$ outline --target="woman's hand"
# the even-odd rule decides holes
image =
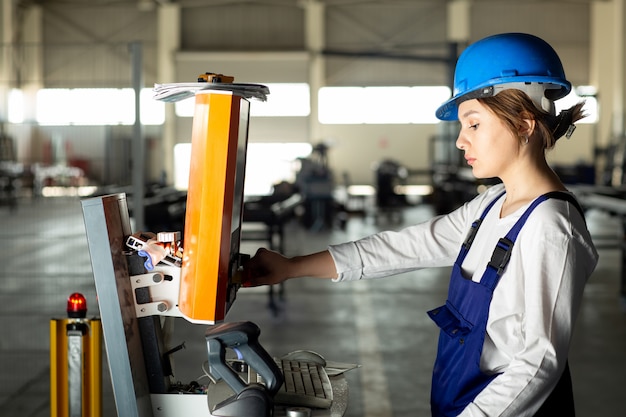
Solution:
[[[245,287],[252,287],[264,285],[271,285],[280,283],[284,281],[288,278],[287,273],[290,260],[281,254],[264,248],[259,248],[256,253],[244,266],[242,278],[242,285]]]

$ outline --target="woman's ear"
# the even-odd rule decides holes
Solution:
[[[526,115],[524,115],[522,119],[522,122],[519,127],[519,133],[520,137],[528,137],[532,136],[535,130],[536,123],[535,119],[531,118]]]

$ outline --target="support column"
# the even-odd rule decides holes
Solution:
[[[458,55],[458,45],[466,46],[470,42],[470,29],[471,25],[470,18],[471,0],[453,0],[447,4],[447,41],[450,46],[449,51],[455,51]],[[456,56],[454,61],[450,62],[449,71],[449,86],[453,86],[454,69],[456,64]]]
[[[619,161],[620,155],[605,152],[609,147],[618,143],[624,135],[624,98],[626,94],[626,86],[623,79],[626,68],[625,58],[626,54],[624,37],[626,33],[625,23],[626,13],[623,0],[593,1],[590,6],[590,84],[596,87],[599,110],[599,116],[595,131],[594,146],[594,158],[597,176],[601,183],[621,184],[623,180],[623,162]]]
[[[24,121],[36,121],[36,95],[39,90],[44,87],[43,72],[43,10],[41,6],[34,5],[28,7],[25,11],[21,23],[18,19],[18,25],[22,26],[22,35],[20,41],[15,43],[13,48],[19,48],[19,51],[14,51],[20,58],[16,65],[17,87],[22,89],[24,98]]]
[[[12,46],[12,39],[14,16],[14,0],[2,0],[0,11],[0,123],[8,121],[8,98],[9,92],[12,86]]]
[[[140,94],[143,87],[143,50],[141,42],[132,42],[129,47],[132,63],[132,81],[135,97],[135,122],[133,128],[132,157],[133,211],[133,215],[135,222],[135,229],[140,231],[144,230],[144,222],[145,206],[144,202],[145,190],[145,160],[146,150],[145,141],[141,119],[141,109]]]
[[[157,44],[157,83],[170,83],[186,81],[187,80],[176,80],[175,54],[180,48],[180,5],[171,3],[162,3],[158,9],[158,20],[157,31],[158,35]],[[161,169],[166,175],[168,184],[173,184],[174,180],[174,146],[177,142],[176,137],[176,121],[175,108],[174,104],[165,104],[165,117],[162,134],[161,152],[159,156],[159,163],[152,165],[157,166],[161,165]]]
[[[615,7],[615,12],[613,18],[614,22],[613,53],[615,58],[613,80],[613,89],[615,93],[613,100],[614,107],[612,128],[615,135],[625,135],[625,111],[626,83],[624,79],[626,72],[626,43],[625,39],[626,33],[626,0],[613,0]]]
[[[18,16],[13,0],[2,0],[0,11],[0,122],[8,121],[8,98],[10,90],[14,88],[22,89],[24,97],[24,120],[35,120],[35,98],[36,92],[43,87],[42,58],[42,18],[43,14],[41,6],[32,5],[24,9]]]
[[[624,21],[626,20],[624,6],[624,0],[614,0],[610,1],[596,1],[591,3],[591,9],[590,72],[590,83],[597,87],[600,109],[599,113],[597,145],[601,148],[606,148],[612,141],[616,137],[624,133],[624,106],[625,86],[623,78],[625,67],[624,59],[625,53],[625,47],[624,36],[626,36]]]
[[[325,59],[323,53],[325,46],[325,6],[320,0],[307,0],[302,2],[304,6],[305,16],[305,46],[309,54],[309,71],[310,105],[311,109],[309,119],[309,127],[308,138],[310,142],[319,142],[322,138],[322,133],[318,115],[318,90],[326,84],[325,67]]]
[[[612,2],[595,1],[590,4],[590,52],[589,61],[590,65],[589,72],[590,76],[589,83],[597,88],[597,97],[599,108],[597,124],[593,141],[595,145],[594,154],[594,160],[596,175],[600,182],[605,182],[603,176],[609,162],[603,150],[607,149],[613,138],[611,123],[611,115],[613,111],[611,80],[614,66],[612,65],[613,59],[612,50],[606,46],[612,44],[611,40],[613,36],[613,6]]]
[[[470,31],[471,25],[470,18],[471,0],[454,0],[447,3],[447,32],[446,39],[448,43],[448,50],[449,58],[447,70],[448,72],[448,85],[452,92],[454,81],[454,75],[457,58],[461,50],[461,46],[466,46],[470,41]],[[448,159],[448,155],[455,154],[456,150],[455,140],[458,129],[456,123],[440,123],[438,126],[439,133],[447,139],[436,145],[434,158],[437,160],[444,160]]]

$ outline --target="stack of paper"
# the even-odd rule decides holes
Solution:
[[[229,91],[245,98],[255,98],[265,102],[269,93],[269,87],[258,84],[226,83],[217,83],[197,82],[195,83],[178,83],[156,84],[153,90],[155,92],[154,99],[166,102],[176,102],[192,96],[198,92],[204,90],[210,90]]]

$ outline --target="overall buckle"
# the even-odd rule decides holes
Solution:
[[[504,270],[510,259],[513,246],[514,242],[505,237],[499,240],[492,254],[491,260],[487,265],[497,270],[497,274],[500,275],[504,272]]]

